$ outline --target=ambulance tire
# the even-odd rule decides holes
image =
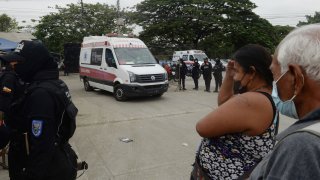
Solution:
[[[93,91],[93,87],[91,86],[90,85],[87,79],[85,78],[83,79],[84,87],[85,91]]]
[[[125,95],[124,89],[122,88],[120,84],[119,84],[115,86],[114,91],[114,96],[117,101],[123,101],[127,100],[127,97]]]

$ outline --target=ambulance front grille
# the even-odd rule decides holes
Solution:
[[[148,83],[161,82],[165,81],[165,75],[163,74],[151,74],[149,75],[137,75],[137,79],[139,83]]]

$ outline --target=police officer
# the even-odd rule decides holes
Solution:
[[[13,60],[8,61],[10,62],[2,61],[0,61],[1,65],[0,82],[0,149],[5,148],[8,143],[10,139],[10,130],[6,124],[5,123],[5,117],[7,118],[11,104],[13,101],[18,99],[19,95],[23,94],[24,89],[23,88],[23,84],[19,80],[16,73],[14,71],[14,67],[16,63],[17,65],[17,61]]]
[[[34,41],[21,41],[13,53],[1,56],[1,59],[8,61],[11,59],[24,61],[20,63],[15,64],[15,70],[19,77],[25,82],[29,84],[24,93],[18,101],[14,102],[10,110],[10,122],[7,123],[13,132],[10,141],[9,152],[8,156],[9,162],[9,175],[11,180],[72,180],[76,178],[77,157],[68,142],[69,138],[73,135],[75,128],[75,123],[66,117],[65,114],[71,114],[68,112],[73,111],[72,118],[75,122],[75,117],[77,110],[75,107],[66,106],[62,101],[63,97],[53,93],[54,91],[59,92],[63,90],[65,96],[70,94],[66,86],[59,78],[59,74],[57,64],[42,43]],[[61,86],[54,89],[58,83]],[[69,120],[67,123],[65,119]]]
[[[195,59],[194,64],[193,62],[192,73],[192,77],[194,81],[195,87],[192,89],[197,90],[198,90],[198,80],[200,76],[200,64],[198,63],[198,59]]]
[[[201,68],[203,76],[205,83],[206,89],[203,91],[210,92],[210,87],[212,76],[212,65],[208,60],[208,58],[206,58],[205,57],[204,62],[201,66]]]
[[[179,66],[179,82],[180,90],[188,90],[185,87],[185,83],[186,75],[188,70],[186,65],[184,61],[183,60],[183,59],[178,60],[180,61]]]
[[[221,59],[216,59],[215,61],[215,65],[213,67],[213,74],[215,81],[215,88],[214,92],[218,92],[218,91],[220,88],[222,84],[222,82],[223,76],[222,78],[223,65],[220,60]]]

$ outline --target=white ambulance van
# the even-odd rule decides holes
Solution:
[[[207,58],[207,55],[201,50],[185,50],[183,51],[175,51],[173,54],[172,61],[176,63],[177,63],[178,60],[181,59],[184,61],[188,69],[187,76],[191,76],[192,74],[192,66],[194,62],[195,59],[198,59],[198,63],[200,64],[200,67],[204,61],[205,58]]]
[[[185,61],[195,61],[193,60],[198,59],[199,64],[201,65],[203,63],[205,58],[207,58],[207,55],[201,50],[184,50],[182,51],[175,51],[173,55],[172,61],[176,61],[180,59],[180,58],[184,60]]]
[[[119,101],[125,101],[128,97],[141,96],[160,96],[168,90],[168,77],[164,68],[159,65],[145,44],[140,40],[136,38],[122,37],[121,38],[114,34],[107,36],[94,36],[84,37],[80,54],[80,77],[83,81],[85,91],[91,91],[95,88],[113,92],[115,99]]]

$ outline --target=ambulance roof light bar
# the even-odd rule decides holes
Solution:
[[[109,37],[126,37],[133,38],[134,36],[134,34],[133,33],[125,34],[111,33],[109,33],[104,36]]]

